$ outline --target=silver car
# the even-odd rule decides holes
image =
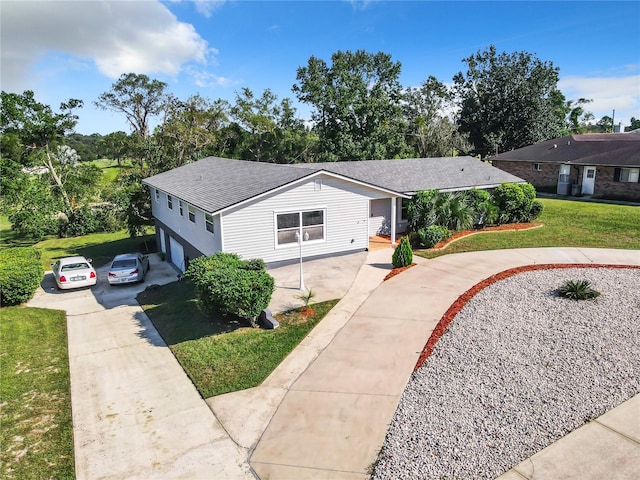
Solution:
[[[97,281],[97,277],[95,269],[91,265],[92,260],[81,256],[70,257],[62,258],[51,264],[54,278],[56,282],[58,289],[71,289],[96,285]]]
[[[118,255],[114,258],[110,266],[107,277],[110,285],[137,282],[143,282],[146,274],[150,268],[148,256],[136,253]]]

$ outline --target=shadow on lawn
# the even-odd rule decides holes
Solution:
[[[168,346],[209,336],[231,332],[241,328],[250,327],[249,323],[245,320],[232,315],[224,316],[220,315],[208,316],[201,312],[197,305],[191,282],[186,280],[146,290],[137,295],[138,301]]]

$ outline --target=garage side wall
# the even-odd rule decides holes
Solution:
[[[264,197],[222,214],[222,226],[224,238],[224,251],[237,253],[244,258],[261,258],[267,263],[296,259],[299,255],[299,247],[297,243],[280,246],[276,245],[276,214],[302,211],[325,210],[325,240],[303,243],[303,256],[308,257],[368,249],[369,203],[371,199],[384,198],[385,193],[358,184],[328,176],[319,176],[306,182],[281,190],[270,196]]]

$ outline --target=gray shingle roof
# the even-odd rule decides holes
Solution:
[[[523,182],[524,180],[481,161],[467,156],[457,157],[425,158],[411,159],[358,161],[348,162],[335,162],[298,165],[293,166],[308,169],[324,170],[335,173],[383,188],[399,192],[410,194],[420,190],[438,189],[443,190],[460,190],[474,188],[490,188],[506,182]]]
[[[386,190],[409,194],[422,190],[434,189],[445,190],[460,190],[472,188],[491,188],[505,182],[523,182],[524,180],[471,157],[456,157],[338,162],[285,165],[209,157],[198,161],[145,179],[145,183],[209,212],[213,213],[301,179],[320,171],[326,171]]]
[[[299,169],[285,165],[237,160],[214,157],[208,157],[203,159],[145,179],[145,183],[211,213],[218,211],[297,180],[314,173],[314,170]]]
[[[549,162],[579,165],[594,165],[628,167],[640,167],[640,136],[627,133],[621,134],[594,134],[572,135],[539,143],[494,156],[491,160],[500,160],[545,163]]]

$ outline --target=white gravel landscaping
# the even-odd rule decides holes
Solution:
[[[460,311],[436,345],[432,354],[409,381],[393,419],[372,477],[376,479],[451,479],[455,478],[493,479],[563,436],[618,405],[640,392],[640,269],[569,268],[524,272],[491,285],[480,292]],[[566,281],[588,279],[601,296],[594,300],[574,301],[559,297],[554,291]]]

